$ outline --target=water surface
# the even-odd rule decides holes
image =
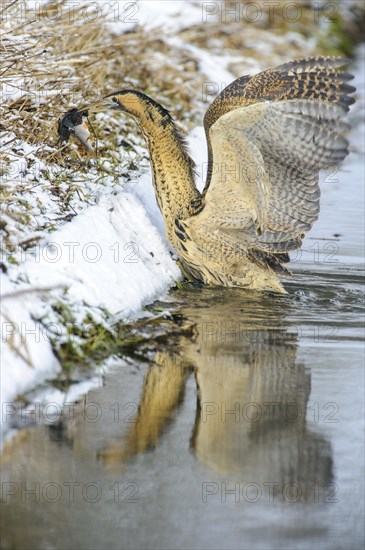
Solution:
[[[296,273],[295,280],[287,285],[289,296],[264,295],[229,289],[185,288],[171,292],[168,303],[159,305],[173,309],[179,329],[173,338],[161,344],[149,360],[137,362],[127,357],[117,357],[103,378],[103,385],[76,404],[67,406],[61,421],[52,425],[40,424],[20,432],[5,449],[2,460],[4,505],[1,518],[4,548],[44,549],[83,548],[261,548],[363,548],[363,431],[362,288],[358,271],[344,269],[340,273]]]

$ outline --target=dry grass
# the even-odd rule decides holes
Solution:
[[[47,11],[47,18],[42,18],[42,11],[32,20],[32,12],[23,14],[19,21],[13,20],[4,31],[0,49],[3,60],[2,81],[8,92],[9,100],[1,102],[1,118],[0,131],[9,132],[32,145],[41,145],[38,156],[48,162],[62,161],[54,148],[57,142],[56,127],[57,120],[67,109],[93,100],[109,91],[127,87],[136,87],[155,95],[170,107],[177,106],[177,115],[192,112],[192,83],[197,74],[197,65],[183,52],[168,46],[153,33],[147,33],[141,28],[120,36],[113,36],[106,28],[103,20],[85,22],[81,16],[81,7],[70,24],[67,10],[63,10],[64,16],[50,21],[51,12]],[[51,6],[62,5],[66,3],[62,0],[57,3],[52,2]]]
[[[42,145],[39,155],[47,161],[61,161],[54,148],[57,142],[56,121],[67,109],[93,100],[108,91],[133,86],[153,95],[174,111],[176,118],[188,124],[190,119],[200,115],[201,107],[199,103],[202,78],[201,71],[191,52],[170,45],[154,31],[148,32],[137,26],[130,32],[114,37],[106,27],[105,21],[99,18],[93,22],[90,17],[85,21],[81,7],[74,10],[71,23],[69,10],[62,9],[67,0],[59,0],[48,4],[43,12],[24,12],[24,2],[16,0],[11,4],[6,4],[2,14],[6,22],[0,47],[3,64],[1,75],[3,83],[9,91],[13,91],[16,99],[1,103],[1,118],[0,131],[13,132],[16,136],[32,145]],[[275,41],[275,34],[266,33],[269,28],[277,33],[297,32],[308,38],[316,31],[313,11],[306,0],[301,0],[302,16],[298,22],[285,22],[280,15],[282,7],[278,7],[270,23],[267,12],[270,3],[263,3],[263,15],[257,23],[248,24],[244,17],[237,23],[222,24],[221,20],[203,24],[177,33],[183,41],[205,48],[214,53],[222,52],[260,59],[260,52],[255,49],[255,42],[268,42],[274,59],[281,56],[298,57],[301,53],[302,45],[292,40],[289,53],[286,46]],[[13,16],[21,2],[18,18]],[[265,62],[270,65],[270,58],[265,55]],[[7,12],[12,14],[7,21]],[[226,2],[228,7],[233,2]]]
[[[112,176],[116,184],[134,167],[140,165],[142,158],[134,150],[144,146],[144,140],[131,120],[123,121],[123,134],[128,136],[131,152],[119,158],[117,137],[120,133],[120,120],[106,117],[101,122],[93,121],[99,141],[99,155],[108,160],[109,169],[102,163],[93,167],[93,175],[75,144],[58,145],[57,126],[58,118],[71,107],[85,104],[110,91],[127,87],[139,88],[158,98],[181,118],[194,112],[192,82],[196,81],[197,67],[184,53],[169,47],[152,33],[147,33],[141,28],[120,36],[113,36],[107,29],[104,20],[84,22],[80,11],[75,11],[71,25],[66,9],[64,17],[51,20],[52,11],[47,10],[47,19],[40,12],[34,20],[31,13],[22,13],[18,20],[12,16],[6,25],[0,46],[2,59],[2,81],[7,97],[0,105],[0,131],[6,144],[0,157],[0,193],[3,213],[0,228],[3,233],[3,246],[6,250],[6,263],[19,261],[11,253],[14,243],[21,244],[29,231],[52,230],[55,226],[53,219],[42,220],[41,209],[34,208],[34,199],[41,189],[57,203],[58,211],[56,225],[75,213],[75,202],[92,200],[92,193],[88,188],[90,181],[103,183],[105,177]],[[34,162],[18,145],[24,142],[37,147],[36,157],[51,167],[61,167],[65,170],[43,170],[42,179],[46,184],[40,185],[24,174],[13,171],[14,159],[25,164],[25,172],[29,171]]]
[[[120,133],[120,119],[107,117],[92,122],[100,142],[99,152],[101,159],[107,159],[109,167],[101,162],[90,169],[81,156],[76,145],[71,143],[60,147],[57,134],[57,120],[67,109],[93,101],[107,92],[127,87],[138,88],[154,96],[174,112],[178,118],[189,120],[192,113],[197,114],[196,100],[201,88],[194,89],[199,67],[186,53],[166,44],[153,32],[149,33],[139,26],[124,35],[114,36],[108,29],[104,19],[84,21],[81,9],[74,11],[71,23],[68,9],[58,9],[67,5],[64,0],[49,3],[44,11],[25,12],[23,0],[16,0],[11,4],[7,4],[0,15],[3,22],[0,50],[3,61],[1,71],[2,88],[0,106],[0,132],[3,143],[0,159],[0,192],[2,207],[0,226],[4,237],[2,243],[8,252],[14,243],[20,243],[27,231],[52,230],[55,226],[54,221],[44,222],[41,215],[42,206],[35,208],[35,200],[41,189],[58,205],[58,221],[75,214],[73,197],[82,202],[92,200],[88,187],[90,181],[103,183],[105,178],[112,175],[116,183],[143,160],[140,152],[145,142],[132,121],[123,120],[123,137],[128,136],[129,152],[120,159],[117,137]],[[22,148],[23,142],[36,147],[36,160],[42,162],[41,184],[29,174],[35,161],[32,155]],[[25,168],[19,173],[19,162]],[[16,171],[14,162],[18,162]]]

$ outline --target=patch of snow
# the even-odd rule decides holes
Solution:
[[[1,357],[0,374],[1,388],[0,392],[2,405],[2,423],[8,420],[7,415],[13,407],[13,402],[17,395],[21,394],[47,379],[52,378],[60,371],[60,366],[52,351],[48,335],[42,324],[32,318],[32,311],[44,307],[36,292],[27,293],[17,295],[23,288],[13,284],[5,275],[1,274],[0,279],[2,302],[0,318],[1,322]]]
[[[174,32],[202,23],[203,14],[202,10],[204,6],[199,2],[195,2],[191,0],[175,0],[172,2],[157,0],[139,0],[134,2],[123,0],[118,0],[115,2],[106,2],[103,11],[107,18],[109,28],[113,33],[120,34],[124,33],[135,27],[136,25],[143,26],[148,30],[160,27],[166,32]]]
[[[21,97],[24,93],[24,78],[13,78],[11,82],[6,81],[2,83],[1,90],[1,102],[11,101],[15,101]]]
[[[198,61],[200,70],[202,75],[206,75],[210,82],[218,84],[219,88],[219,92],[235,79],[231,72],[227,70],[227,66],[239,58],[233,56],[220,54],[221,55],[214,55],[210,52],[202,49],[192,44],[188,44],[182,40],[179,36],[173,35],[168,35],[165,39],[168,44],[185,50],[188,52]]]
[[[180,272],[160,234],[147,215],[145,210],[136,196],[127,191],[115,196],[102,197],[99,204],[91,207],[53,233],[49,240],[41,246],[35,260],[24,263],[22,271],[30,283],[35,286],[54,284],[67,287],[68,298],[74,303],[85,304],[92,307],[101,307],[125,319],[138,312],[142,306],[154,299],[181,277]]]
[[[196,185],[201,192],[204,188],[207,171],[207,160],[208,156],[206,142],[204,127],[200,126],[193,129],[189,136],[189,148],[196,165]]]

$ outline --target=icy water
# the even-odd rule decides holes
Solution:
[[[119,357],[105,374],[102,387],[89,392],[80,402],[66,407],[63,418],[55,425],[39,425],[18,433],[5,450],[2,460],[3,497],[2,526],[3,549],[186,548],[316,548],[362,549],[363,545],[363,366],[362,291],[360,271],[344,267],[320,273],[312,263],[310,272],[296,272],[295,281],[287,285],[289,296],[280,297],[251,294],[239,290],[192,288],[173,291],[167,306],[179,313],[174,317],[182,333],[160,347],[151,361],[141,362]]]
[[[102,384],[76,403],[66,403],[62,417],[55,423],[41,422],[54,410],[42,407],[33,426],[18,432],[7,444],[2,455],[2,548],[12,550],[85,549],[318,549],[361,550],[364,546],[364,399],[363,258],[364,252],[363,157],[351,155],[342,172],[325,177],[321,217],[292,265],[294,276],[286,285],[288,296],[263,295],[232,289],[183,288],[171,292],[166,302],[157,305],[175,313],[170,323],[173,336],[156,340],[157,351],[141,361],[132,356],[114,357],[104,374]],[[359,130],[353,136],[354,144],[362,148],[363,137]]]

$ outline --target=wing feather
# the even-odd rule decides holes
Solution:
[[[304,235],[318,218],[320,193],[318,182],[320,170],[341,162],[348,153],[348,142],[344,134],[348,129],[348,125],[344,123],[343,118],[347,110],[345,105],[338,103],[326,103],[316,100],[295,100],[263,102],[230,111],[218,119],[212,126],[209,133],[215,160],[210,186],[205,196],[205,208],[199,216],[204,215],[213,231],[223,231],[232,244],[243,246],[256,252],[256,256],[260,262],[260,250],[270,255],[282,254],[299,247]],[[285,256],[276,258],[274,262],[287,261]],[[236,170],[226,170],[227,165],[236,166]],[[221,174],[225,166],[225,178]]]
[[[276,102],[276,101],[305,99],[340,104],[347,110],[355,100],[351,95],[356,89],[347,83],[354,76],[349,73],[337,70],[349,61],[343,58],[318,56],[289,62],[274,68],[271,68],[252,76],[244,76],[237,79],[225,88],[209,107],[204,118],[204,125],[207,139],[208,153],[208,171],[204,194],[208,190],[211,180],[213,164],[217,161],[213,157],[212,145],[210,141],[210,129],[215,122],[227,112],[254,104],[267,101]]]

